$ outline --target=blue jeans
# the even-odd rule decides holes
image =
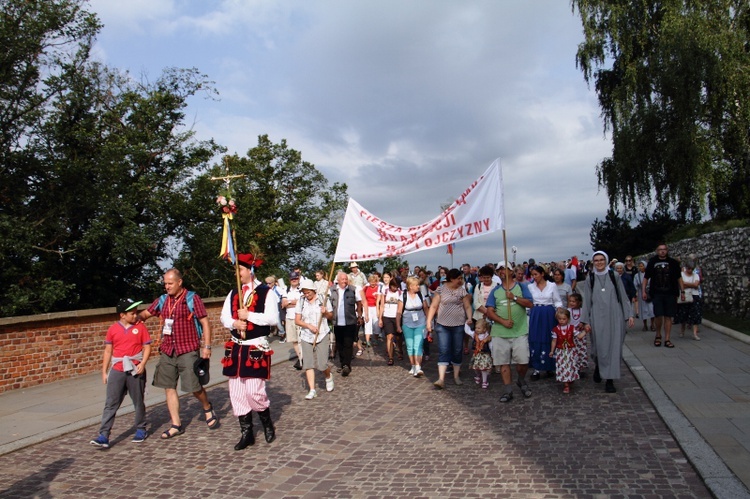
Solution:
[[[422,350],[425,326],[421,326],[414,328],[405,325],[402,326],[403,334],[406,344],[406,348],[408,356],[414,356],[421,357],[423,353]]]
[[[438,365],[462,365],[464,325],[452,327],[444,326],[438,323],[435,327],[438,339],[439,354]]]

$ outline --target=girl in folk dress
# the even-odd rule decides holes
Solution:
[[[492,341],[488,331],[489,329],[486,319],[477,319],[473,336],[474,342],[474,352],[469,364],[469,369],[473,369],[475,373],[474,379],[476,384],[481,384],[483,389],[487,389],[489,385],[488,379],[493,363],[488,342]]]
[[[552,339],[550,350],[550,357],[555,357],[556,361],[556,380],[564,383],[563,393],[570,393],[570,387],[571,383],[579,378],[578,370],[576,365],[577,355],[576,349],[574,344],[575,328],[570,322],[571,313],[566,309],[559,309],[555,315],[558,325],[553,328],[551,333]]]
[[[585,378],[588,365],[588,349],[586,333],[580,321],[581,317],[582,298],[579,293],[573,293],[567,297],[568,310],[570,313],[570,323],[575,329],[576,333],[574,337],[574,343],[576,351],[576,368],[580,378]]]

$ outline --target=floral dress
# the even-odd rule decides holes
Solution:
[[[580,322],[581,314],[581,309],[567,308],[571,314],[570,324],[575,328],[574,343],[576,350],[576,368],[579,372],[584,371],[588,368],[589,363],[588,344],[588,336],[584,336],[581,340],[576,336],[584,329]]]
[[[475,349],[469,364],[469,369],[480,371],[489,371],[492,369],[493,363],[490,351],[489,342],[484,344],[482,348],[477,348],[479,344],[479,341],[475,341]],[[488,335],[488,333],[484,333],[475,338],[479,340],[484,340]]]
[[[578,354],[574,342],[575,332],[575,328],[571,323],[564,326],[559,325],[552,328],[551,337],[557,339],[555,352],[556,368],[556,380],[560,382],[571,382],[579,379],[578,366]]]

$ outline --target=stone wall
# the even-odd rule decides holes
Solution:
[[[725,313],[735,317],[750,319],[750,226],[705,235],[669,244],[669,255],[680,260],[688,259],[690,254],[695,254],[704,277],[703,285],[704,301],[704,309],[717,313]],[[655,254],[651,253],[637,258],[646,260]]]
[[[106,331],[118,318],[115,308],[96,309],[0,319],[0,393],[9,390],[27,387],[100,371]],[[213,298],[204,300],[213,332],[212,345],[221,345],[226,339],[226,329],[221,326],[219,319],[224,298]],[[157,346],[159,318],[150,318],[146,323],[152,337],[155,341],[151,357],[158,355]],[[147,308],[143,304],[140,309]]]

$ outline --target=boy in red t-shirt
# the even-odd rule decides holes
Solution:
[[[145,367],[151,351],[151,339],[145,324],[138,322],[137,307],[142,303],[127,298],[119,301],[117,308],[120,319],[107,330],[102,367],[102,378],[107,387],[105,405],[98,437],[90,441],[92,445],[102,448],[109,448],[109,437],[114,421],[116,413],[124,399],[125,393],[129,393],[135,409],[136,432],[132,442],[143,442],[148,436],[146,429],[144,396],[146,384],[146,372]]]

